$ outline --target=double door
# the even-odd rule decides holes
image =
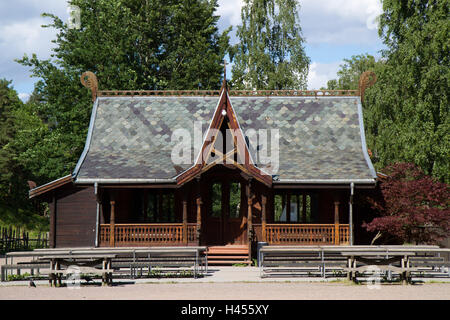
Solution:
[[[208,196],[209,200],[206,210],[206,224],[204,228],[206,235],[206,244],[209,245],[247,244],[247,225],[246,208],[245,180],[237,179],[230,180],[225,178],[211,180],[208,184]]]

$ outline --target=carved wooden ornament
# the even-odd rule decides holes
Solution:
[[[366,89],[374,84],[377,80],[376,74],[372,71],[365,71],[365,72],[361,74],[359,82],[359,91],[361,98],[362,103],[364,100],[364,94]]]
[[[81,81],[82,85],[91,90],[92,94],[92,99],[93,103],[96,100],[98,88],[98,83],[96,75],[93,72],[87,71],[81,75]]]

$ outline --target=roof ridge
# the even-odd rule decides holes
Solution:
[[[309,97],[334,96],[359,96],[360,94],[359,90],[228,90],[229,96],[286,96]],[[96,93],[98,97],[118,96],[195,96],[220,96],[221,90],[100,90]]]

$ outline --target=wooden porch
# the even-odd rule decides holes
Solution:
[[[201,230],[196,223],[152,223],[150,224],[112,224],[101,224],[99,232],[99,243],[100,247],[119,247],[174,246],[196,246],[200,244],[197,238],[197,230]],[[266,242],[270,245],[349,245],[349,224],[267,224],[264,226],[260,224],[253,225],[254,242],[260,241]]]

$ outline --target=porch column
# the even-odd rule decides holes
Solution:
[[[354,187],[354,183],[352,182],[350,186],[351,192],[350,191],[349,208],[349,244],[352,245],[354,244],[353,225],[353,203]]]
[[[339,201],[336,201],[334,202],[335,212],[334,222],[335,226],[335,235],[334,244],[338,245],[340,244],[339,235]]]
[[[111,200],[110,203],[111,208],[110,219],[110,247],[115,247],[115,200]]]
[[[51,235],[50,242],[50,247],[52,248],[56,248],[56,231],[57,233],[56,226],[56,222],[57,216],[56,218],[57,212],[57,200],[56,196],[55,191],[53,191],[52,208],[53,209],[50,216]]]
[[[200,245],[201,226],[202,222],[201,221],[201,208],[202,202],[201,197],[198,197],[196,201],[197,207],[197,235],[196,233],[197,240],[197,244]]]
[[[251,191],[251,180],[249,180],[247,186],[248,213],[247,220],[247,229],[248,243],[249,253],[248,251],[249,259],[250,261],[251,259],[252,239],[252,231],[253,233],[252,226],[252,203],[253,201]]]
[[[262,238],[264,242],[267,242],[266,227],[266,206],[267,200],[266,196],[263,195],[262,198]]]
[[[188,242],[188,236],[187,231],[188,233],[187,226],[187,201],[185,200],[183,200],[183,242],[186,246]]]
[[[94,191],[96,198],[96,217],[95,236],[95,247],[97,247],[99,246],[100,230],[100,215],[101,201],[101,197],[99,191],[98,184],[97,181],[94,185]]]

